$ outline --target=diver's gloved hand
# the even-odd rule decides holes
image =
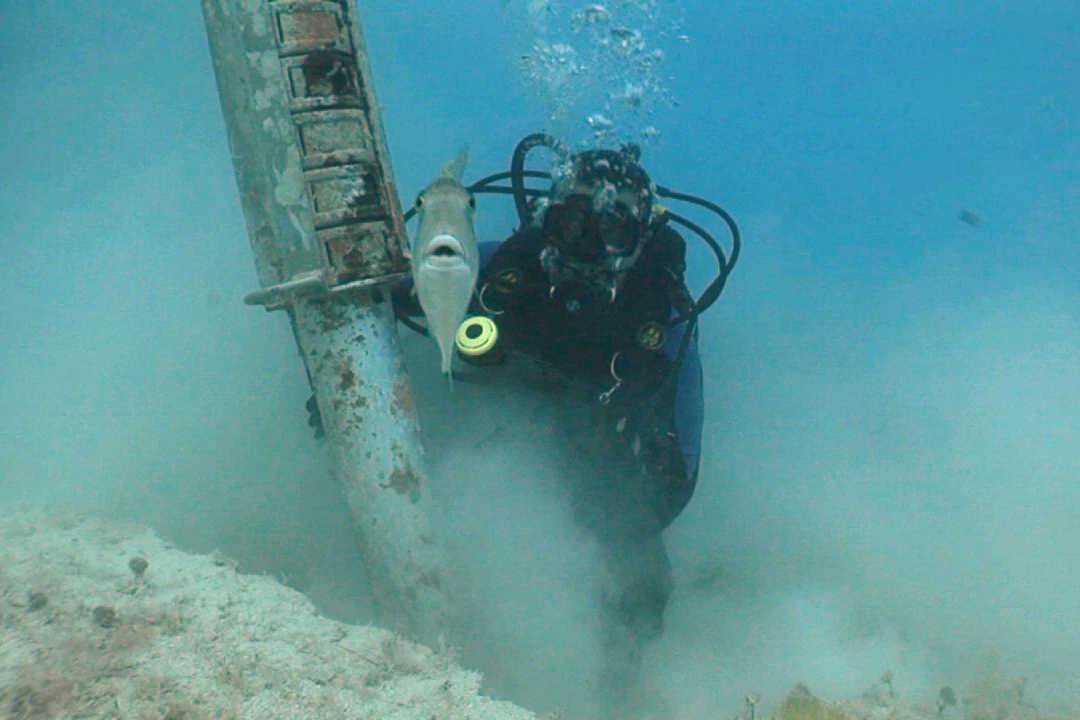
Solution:
[[[420,305],[411,280],[403,281],[392,288],[391,295],[395,311],[398,316],[416,317],[423,315],[423,311]]]
[[[313,393],[306,402],[306,408],[309,414],[308,426],[314,429],[314,436],[316,440],[322,439],[325,435],[325,430],[315,394]]]

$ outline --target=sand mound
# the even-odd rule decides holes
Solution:
[[[106,718],[148,720],[369,718],[383,720],[524,720],[535,716],[515,706],[479,695],[480,676],[457,667],[450,656],[410,643],[382,629],[346,625],[320,617],[306,597],[267,577],[240,575],[226,558],[194,555],[177,550],[153,534],[86,518],[20,514],[0,519],[0,717],[13,720],[37,718]]]

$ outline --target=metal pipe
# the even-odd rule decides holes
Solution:
[[[346,298],[300,299],[293,306],[295,333],[318,399],[333,464],[347,501],[357,537],[361,539],[365,569],[380,605],[383,622],[434,645],[448,629],[450,606],[445,590],[444,557],[424,508],[426,492],[415,403],[403,364],[389,294],[363,289]]]
[[[408,273],[404,226],[355,1],[201,0],[242,204],[261,288],[248,296],[248,302],[287,310],[315,393],[333,458],[363,551],[366,570],[386,623],[428,644],[435,644],[446,631],[453,606],[445,589],[444,555],[425,512],[423,458],[415,409],[397,338],[395,320],[386,286]]]

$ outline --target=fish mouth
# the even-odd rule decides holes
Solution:
[[[424,264],[431,267],[442,268],[452,267],[465,263],[464,250],[461,242],[454,236],[447,234],[442,234],[433,238],[427,245],[424,255]]]

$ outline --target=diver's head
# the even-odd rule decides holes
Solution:
[[[619,276],[634,265],[647,241],[653,214],[653,186],[648,176],[637,162],[640,152],[636,145],[627,145],[618,150],[591,150],[574,155],[561,175],[557,174],[541,225],[545,241],[544,264],[554,285],[558,283],[558,276],[573,275],[577,280],[589,275],[605,276],[605,284],[619,284]]]

